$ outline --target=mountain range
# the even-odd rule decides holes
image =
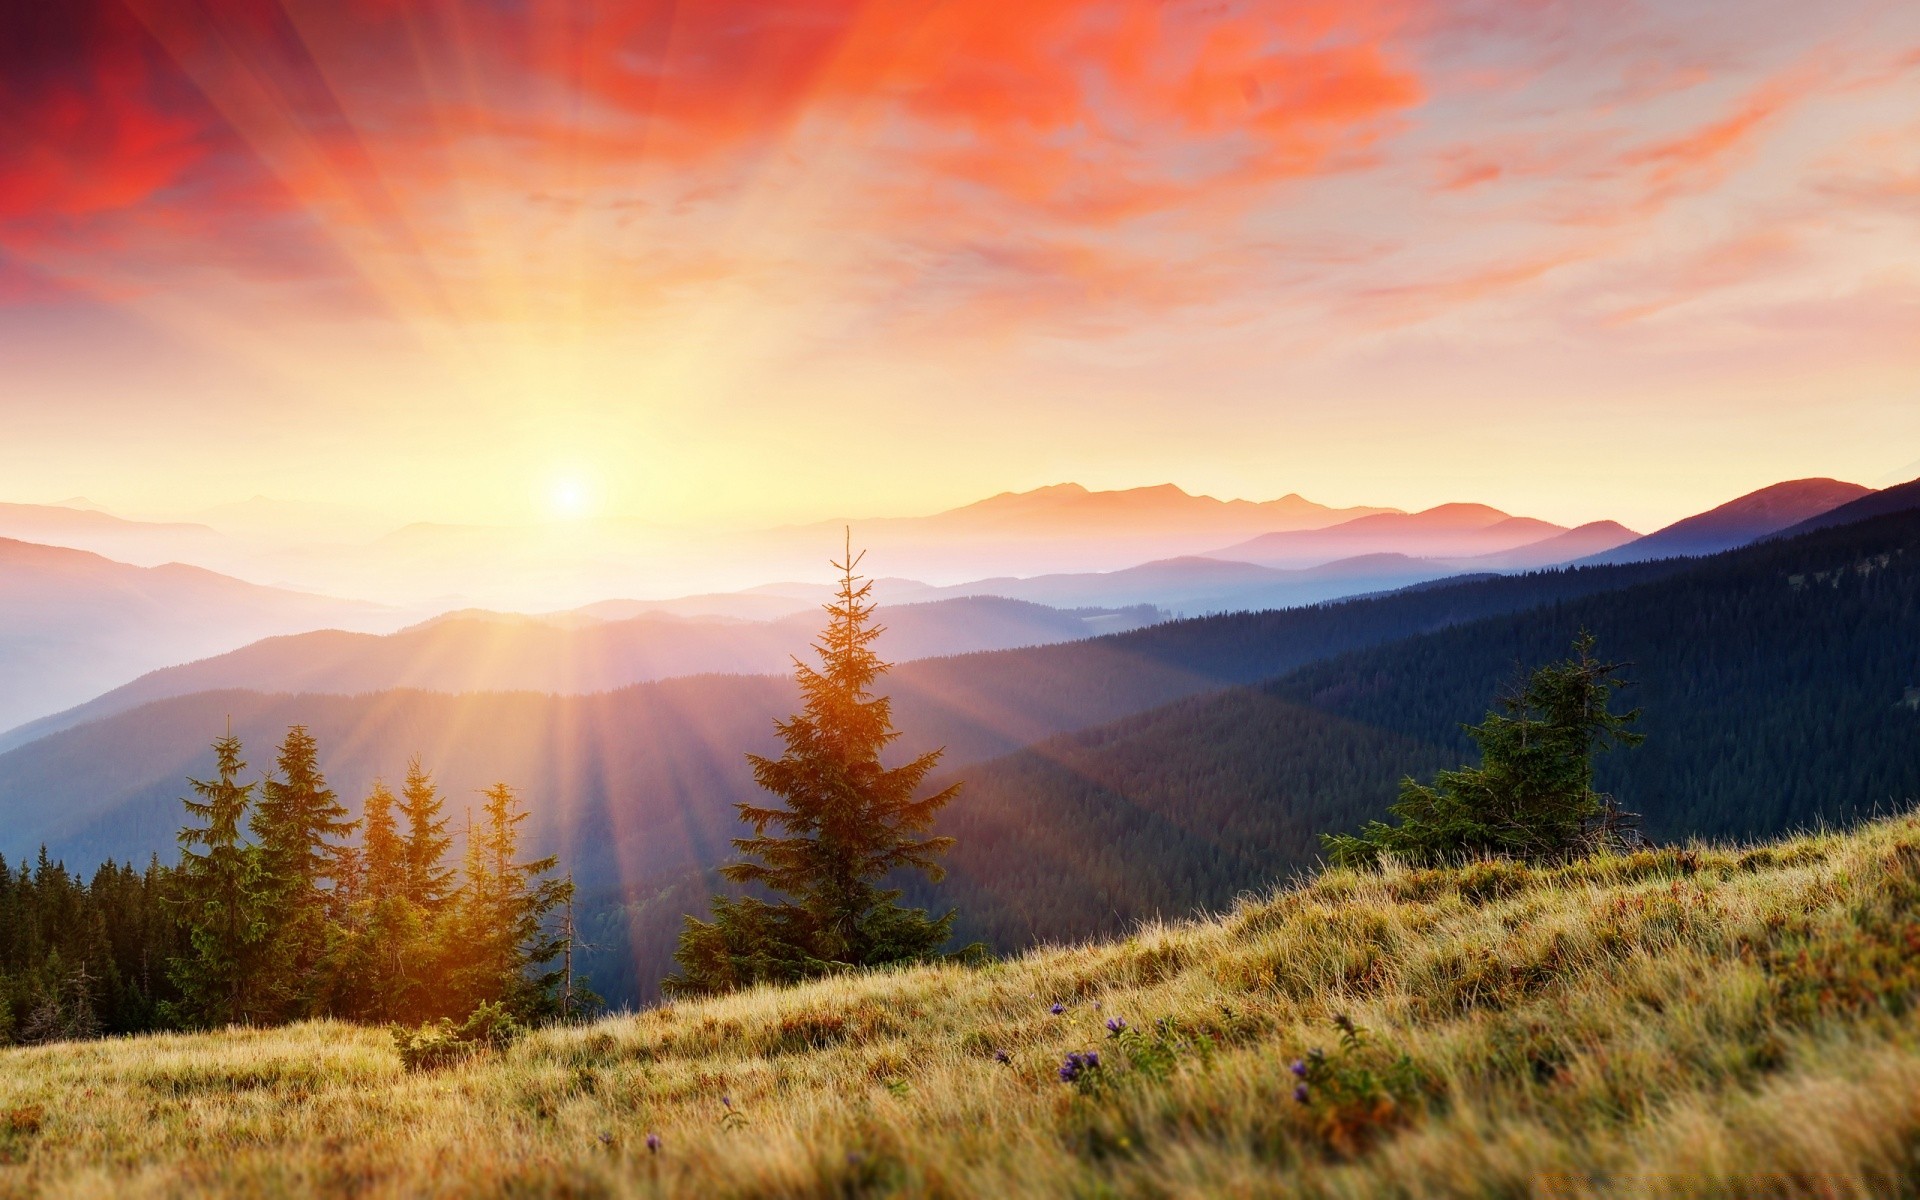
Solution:
[[[1663,576],[1323,658],[1259,685],[1199,695],[1107,725],[1066,734],[963,772],[968,800],[948,810],[940,830],[957,838],[950,885],[938,902],[958,905],[966,935],[1006,946],[1118,931],[1145,917],[1219,908],[1240,891],[1318,864],[1321,835],[1380,817],[1398,782],[1471,757],[1461,725],[1476,720],[1528,666],[1563,657],[1577,632],[1592,631],[1607,658],[1623,661],[1646,744],[1601,759],[1600,781],[1655,839],[1754,838],[1819,824],[1840,824],[1920,798],[1920,713],[1912,701],[1920,673],[1920,485],[1909,485],[1795,528],[1790,535],[1696,561],[1668,560]]]
[[[244,689],[353,695],[404,688],[443,692],[522,691],[562,694],[604,692],[647,680],[698,674],[784,674],[817,636],[817,615],[809,611],[766,622],[647,615],[616,621],[565,621],[492,613],[457,613],[390,634],[376,635],[331,629],[270,638],[203,660],[154,671],[73,708],[0,734],[0,750],[158,699],[205,691]],[[888,607],[878,649],[893,662],[1082,639],[1153,623],[1164,615],[1152,608],[1065,611],[1001,597],[981,596]]]
[[[411,685],[444,690],[597,690],[670,674],[783,670],[789,648],[806,645],[794,630],[674,626],[668,617],[717,617],[771,621],[809,612],[826,596],[821,585],[765,585],[740,592],[658,601],[603,601],[516,625],[506,620],[410,635],[405,648],[374,649],[346,633],[392,630],[425,614],[251,584],[201,567],[193,597],[180,584],[194,568],[163,562],[144,575],[137,564],[77,556],[71,547],[14,542],[7,563],[10,608],[0,615],[0,731],[0,747],[185,686],[253,686],[261,678],[232,662],[177,672],[120,690],[148,672],[242,649],[258,637],[314,632],[310,650],[263,646],[244,659],[272,665],[280,686],[359,690]],[[1153,562],[1110,572],[991,578],[942,587],[896,577],[881,581],[878,594],[892,605],[967,599],[977,620],[974,632],[921,637],[915,615],[896,634],[899,658],[994,648],[1111,631],[1137,620],[1113,616],[1051,617],[1005,604],[990,610],[978,598],[997,597],[1059,608],[1119,609],[1151,604],[1180,614],[1295,605],[1425,581],[1478,567],[1410,557],[1420,540],[1411,534],[1393,544],[1402,552],[1293,573],[1198,558]],[[931,517],[874,523],[903,555],[961,540],[986,557],[1072,559],[1069,544],[1104,560],[1138,546],[1197,545],[1244,528],[1347,524],[1393,516],[1372,509],[1335,510],[1292,496],[1263,504],[1196,497],[1170,486],[1107,493],[1062,485],[1000,496]],[[206,524],[131,522],[77,502],[66,506],[0,505],[0,526],[83,543],[120,546],[140,562],[175,549],[191,549],[214,561],[245,559],[245,543]],[[542,536],[540,561],[491,557],[510,530],[414,525],[376,540],[372,552],[407,561],[413,571],[458,573],[462,561],[489,562],[493,571],[537,588],[540,572],[575,573],[581,556],[600,553],[592,535]],[[259,499],[203,514],[252,533],[278,522],[310,532],[330,520],[367,519],[359,510],[285,505]],[[645,617],[649,628],[560,635],[549,626]],[[1492,569],[1562,560],[1583,547],[1556,545]],[[835,540],[815,527],[811,555]],[[268,553],[261,569],[279,572],[283,560]],[[361,665],[384,654],[389,665],[375,670]],[[294,658],[334,664],[301,668]],[[37,723],[86,703],[67,717]]]
[[[1913,679],[1911,568],[1920,558],[1911,487],[1867,495],[1722,555],[1545,570],[1483,571],[1334,603],[1170,621],[1107,636],[1079,638],[1115,614],[1059,613],[1004,599],[888,607],[897,634],[923,619],[927,648],[986,614],[1023,637],[1079,639],[904,662],[886,678],[906,751],[945,744],[944,769],[967,781],[969,801],[949,814],[961,841],[953,877],[973,931],[1004,945],[1107,928],[1100,922],[1215,903],[1236,881],[1309,861],[1316,833],[1378,813],[1398,776],[1459,759],[1458,729],[1520,664],[1552,655],[1582,625],[1631,653],[1682,742],[1648,744],[1621,791],[1701,794],[1705,809],[1641,804],[1653,833],[1752,831],[1855,811],[1874,787],[1905,788],[1892,719]],[[207,742],[231,722],[259,770],[288,724],[311,726],[333,783],[349,799],[420,752],[459,803],[497,778],[521,784],[533,802],[532,844],[567,856],[605,938],[638,952],[610,964],[624,996],[646,994],[652,977],[632,973],[708,885],[705,874],[729,855],[733,802],[753,793],[741,753],[773,749],[772,722],[796,703],[791,681],[777,675],[691,675],[566,696],[553,689],[613,684],[621,671],[677,670],[713,653],[782,655],[818,620],[811,612],[754,625],[659,616],[627,617],[616,604],[535,619],[461,613],[382,639],[333,634],[283,639],[158,676],[0,755],[0,849],[15,858],[44,842],[77,861],[170,852],[186,778],[208,770]],[[122,579],[193,579],[220,597],[239,582],[180,567],[150,571],[56,550],[55,560]],[[1754,730],[1782,745],[1781,713],[1823,729],[1807,762],[1781,763],[1753,749]],[[1800,772],[1778,809],[1739,814],[1739,796],[1760,769]],[[1286,569],[1202,558],[1175,564],[1236,586]],[[1379,571],[1458,571],[1473,561],[1374,556]],[[1624,531],[1557,531],[1485,557]],[[1512,517],[1449,513],[1441,528],[1492,530]],[[760,599],[806,605],[808,584],[757,589]],[[1810,801],[1823,774],[1846,779],[1826,808]],[[208,604],[172,595],[159,603],[181,612]],[[1351,560],[1293,572],[1352,572]],[[728,669],[779,669],[729,658]],[[26,563],[49,548],[12,548]]]
[[[1591,552],[1595,546],[1615,546],[1638,536],[1614,522],[1596,522],[1516,546],[1475,556],[1452,558],[1418,556],[1401,550],[1368,553],[1301,568],[1270,567],[1216,555],[1179,557],[1114,571],[984,579],[938,589],[895,580],[880,581],[879,594],[896,599],[988,594],[1062,606],[1151,604],[1184,615],[1298,606],[1458,576],[1528,570],[1560,565]],[[1383,545],[1420,547],[1419,535],[1404,530],[1378,539]],[[1344,525],[1299,536],[1310,538],[1327,534],[1329,547],[1339,546]],[[1459,545],[1443,541],[1436,550]]]
[[[173,563],[149,567],[135,566],[79,550],[0,538],[0,684],[0,729],[83,702],[148,670],[205,657],[272,634],[323,627],[389,629],[401,622],[400,615],[380,606],[255,585],[192,566]]]
[[[192,522],[151,522],[126,519],[87,505],[79,498],[62,505],[0,503],[0,538],[87,551],[134,565],[155,566],[174,561],[192,562],[215,556],[222,536],[208,525]]]
[[[1872,490],[1856,484],[1823,478],[1813,478],[1780,483],[1752,492],[1702,513],[1681,520],[1636,540],[1592,553],[1582,561],[1593,564],[1708,555],[1747,544],[1794,526],[1869,495]]]
[[[1208,556],[1285,569],[1299,569],[1368,554],[1416,552],[1431,558],[1466,558],[1509,552],[1567,534],[1568,528],[1532,518],[1516,517],[1486,505],[1454,503],[1411,513],[1377,513],[1320,529],[1269,532],[1243,542],[1208,552]]]
[[[1189,493],[1172,484],[1099,492],[1071,482],[1020,492],[1008,492],[930,516],[826,521],[768,531],[767,542],[805,548],[806,558],[819,557],[813,547],[832,542],[844,527],[851,527],[874,562],[885,562],[890,573],[942,580],[961,579],[972,573],[1004,573],[1110,571],[1154,559],[1199,553],[1224,539],[1282,530],[1312,530],[1398,510],[1374,507],[1332,508],[1291,493],[1273,501],[1224,500]]]

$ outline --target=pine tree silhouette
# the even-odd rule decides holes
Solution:
[[[750,897],[715,897],[711,923],[689,918],[676,957],[683,971],[665,984],[681,993],[719,990],[765,980],[788,980],[848,967],[873,966],[927,958],[949,939],[954,913],[937,917],[898,905],[899,890],[881,885],[895,870],[917,870],[936,882],[945,874],[938,860],[953,840],[928,834],[936,815],[960,793],[957,782],[923,799],[915,797],[944,752],[932,750],[892,768],[880,756],[896,739],[889,698],[872,690],[888,666],[871,647],[884,628],[873,623],[872,582],[857,574],[849,533],[845,558],[832,564],[842,577],[816,650],[819,667],[794,659],[803,711],[775,725],[786,751],[778,758],[748,755],[757,784],[784,802],[777,806],[742,802],[736,807],[754,834],[733,840],[743,860],[721,868],[725,879],[785,895],[776,905]]]

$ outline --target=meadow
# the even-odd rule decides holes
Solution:
[[[431,1070],[404,1067],[387,1029],[328,1022],[0,1050],[0,1196],[149,1197],[199,1195],[715,1197],[972,1196],[1879,1196],[1920,1194],[1920,818],[1909,816],[1757,846],[1656,848],[1539,868],[1494,861],[1441,870],[1332,871],[1205,920],[1149,925],[1120,940],[1044,949],[983,967],[924,966],[755,990],[548,1030]]]

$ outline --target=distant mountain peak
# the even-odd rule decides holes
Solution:
[[[1745,494],[1703,512],[1675,522],[1644,537],[1581,561],[1594,564],[1709,555],[1742,546],[1812,519],[1871,494],[1871,488],[1828,478],[1810,478],[1780,482]]]
[[[1489,525],[1511,519],[1512,514],[1485,504],[1466,502],[1453,502],[1430,507],[1410,515],[1415,518],[1443,521],[1454,524],[1480,523]]]
[[[1569,532],[1564,527],[1533,518],[1517,517],[1482,503],[1447,503],[1413,513],[1390,512],[1367,515],[1318,529],[1274,531],[1209,553],[1211,557],[1252,562],[1273,567],[1298,569],[1379,553],[1396,553],[1418,558],[1446,559],[1469,558],[1513,551]]]

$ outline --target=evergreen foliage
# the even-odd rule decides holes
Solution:
[[[245,768],[240,740],[230,732],[215,742],[216,772],[214,780],[188,780],[196,799],[182,799],[192,821],[180,831],[181,857],[176,873],[173,902],[185,936],[188,951],[169,965],[169,977],[181,993],[170,1009],[176,1020],[189,1026],[216,1027],[256,1017],[247,985],[255,970],[265,934],[260,856],[244,843],[241,830],[252,801],[254,784],[238,782]]]
[[[125,864],[105,863],[88,880],[72,873],[42,850],[35,862],[14,868],[0,859],[0,1043],[84,1036],[89,1032],[128,1033],[160,1026],[178,995],[167,969],[170,957],[191,953],[173,894],[178,876],[154,861],[144,872]]]
[[[143,873],[109,861],[86,882],[41,851],[38,861],[15,870],[0,858],[0,1045],[162,1029],[269,1025],[316,1015],[363,1022],[440,1022],[453,1029],[504,1029],[555,1015],[573,1017],[600,1003],[571,973],[573,881],[549,877],[557,858],[521,859],[519,826],[527,819],[510,787],[497,785],[486,793],[485,820],[470,838],[464,880],[432,859],[449,847],[439,796],[416,760],[401,798],[376,781],[356,822],[325,783],[314,738],[295,726],[277,755],[277,773],[262,785],[246,781],[242,742],[230,732],[213,743],[215,770],[209,779],[190,779],[177,867],[153,861]],[[360,846],[339,840],[363,823]],[[554,913],[565,907],[568,920],[555,929]]]
[[[330,918],[337,918],[358,875],[357,862],[344,841],[359,823],[348,819],[348,810],[328,786],[319,767],[317,742],[303,725],[290,728],[276,757],[276,770],[262,784],[251,827],[257,841],[263,880],[265,954],[260,978],[262,1017],[273,1020],[301,1019],[321,1012],[319,967],[328,950]]]
[[[357,860],[357,877],[350,886],[336,885],[323,976],[328,986],[324,1008],[332,1014],[365,1021],[393,1021],[412,1016],[432,979],[436,950],[424,914],[407,896],[406,846],[399,835],[393,812],[396,799],[383,782],[376,781],[362,804],[363,837]]]
[[[790,981],[835,970],[923,960],[935,954],[950,937],[954,913],[938,917],[896,903],[902,892],[883,883],[894,872],[919,872],[935,883],[944,875],[938,857],[952,845],[952,838],[926,835],[936,816],[960,791],[956,782],[921,798],[917,795],[943,752],[932,750],[891,768],[880,757],[899,735],[892,723],[890,699],[872,690],[888,666],[871,647],[883,628],[872,623],[871,582],[854,573],[859,561],[849,542],[844,560],[834,564],[843,577],[817,650],[820,667],[794,660],[803,711],[775,724],[786,751],[778,758],[748,755],[756,783],[782,801],[779,806],[741,802],[736,809],[754,832],[732,842],[744,859],[721,868],[724,879],[785,897],[772,903],[754,896],[714,898],[709,922],[688,917],[675,958],[682,970],[666,984],[680,994],[720,991],[766,980]]]
[[[548,934],[548,916],[570,902],[574,891],[571,879],[541,879],[558,865],[556,856],[522,861],[519,826],[527,819],[512,788],[501,782],[486,791],[482,825],[469,834],[463,884],[454,901],[449,949],[454,955],[447,985],[469,1010],[484,1004],[498,1004],[521,1017],[550,1016],[564,973],[554,965],[568,947],[567,933]]]
[[[363,803],[361,820],[363,825],[361,890],[366,899],[379,900],[407,896],[408,872],[407,847],[400,837],[394,816],[395,798],[383,781],[376,781]]]
[[[1612,713],[1609,703],[1621,687],[1620,664],[1602,662],[1594,656],[1595,638],[1585,630],[1575,639],[1572,658],[1537,669],[1525,685],[1500,698],[1499,709],[1464,731],[1480,751],[1481,764],[1439,772],[1431,785],[1404,778],[1398,800],[1389,809],[1399,824],[1370,821],[1359,835],[1327,835],[1322,839],[1335,865],[1367,866],[1386,856],[1422,866],[1501,855],[1536,862],[1566,858],[1619,840],[1620,824],[1610,798],[1593,791],[1594,755],[1612,743],[1631,746],[1645,739],[1629,729],[1640,712]]]
[[[425,912],[436,913],[443,907],[452,892],[453,870],[442,865],[453,841],[446,831],[448,820],[443,814],[444,803],[429,774],[416,756],[410,759],[399,805],[407,823],[404,852],[405,872],[405,895],[408,901]]]

